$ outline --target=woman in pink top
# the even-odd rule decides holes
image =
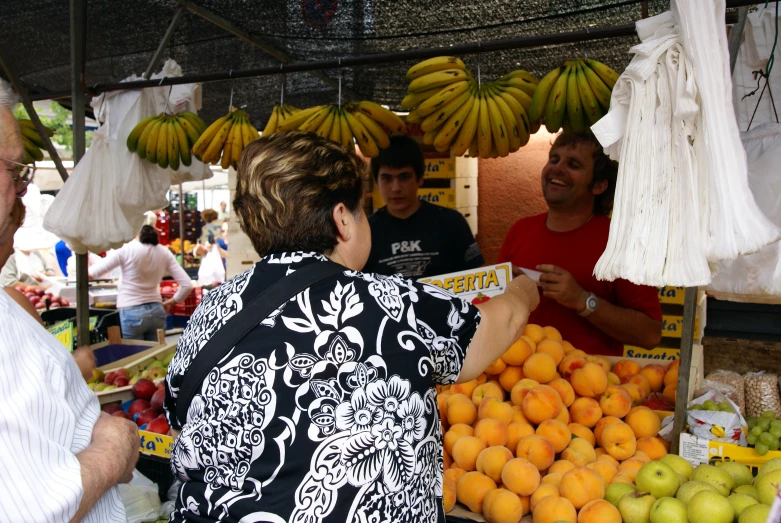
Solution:
[[[89,273],[91,278],[120,266],[122,274],[117,301],[123,338],[154,341],[157,339],[156,330],[165,328],[166,315],[176,303],[183,302],[193,289],[192,283],[186,273],[177,263],[172,253],[165,247],[158,244],[158,234],[152,226],[144,225],[137,239],[108,255],[103,261],[90,266]],[[160,282],[165,274],[169,274],[178,282],[179,287],[173,298],[163,301],[159,289]]]

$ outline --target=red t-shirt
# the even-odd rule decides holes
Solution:
[[[661,309],[656,288],[646,286],[640,286],[621,279],[612,282],[596,280],[592,271],[607,245],[610,221],[606,216],[596,215],[588,222],[579,228],[568,232],[556,232],[549,230],[546,224],[547,212],[539,215],[518,220],[510,229],[500,251],[498,263],[510,262],[519,267],[532,269],[541,264],[552,264],[567,270],[586,291],[594,293],[600,298],[622,307],[637,310],[656,320],[662,320]],[[589,354],[623,355],[623,344],[607,335],[574,311],[560,305],[552,299],[541,296],[540,306],[530,316],[530,323],[558,328],[565,340]]]

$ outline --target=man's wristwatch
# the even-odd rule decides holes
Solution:
[[[589,293],[588,297],[586,298],[586,302],[585,309],[577,313],[582,317],[587,317],[597,310],[599,303],[598,297],[593,293]]]

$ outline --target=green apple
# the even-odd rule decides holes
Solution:
[[[606,488],[605,495],[605,499],[613,505],[617,507],[619,501],[625,494],[634,493],[636,492],[636,489],[632,486],[625,483],[612,483]]]
[[[677,473],[676,474],[679,480],[679,488],[685,483],[689,481],[683,474]]]
[[[105,390],[107,387],[108,386],[104,383],[96,383],[93,388],[93,389],[95,392],[99,392]]]
[[[159,360],[155,359],[157,360],[154,360],[146,366],[146,369],[150,370],[156,367],[164,368],[166,366],[163,361]]]
[[[175,354],[175,352],[171,352],[162,359],[164,360],[162,360],[165,366],[168,366],[172,360]]]
[[[757,504],[745,508],[738,518],[738,523],[765,523],[769,518],[771,507],[763,504]]]
[[[659,459],[659,461],[669,466],[674,470],[688,479],[691,478],[694,468],[690,462],[683,458],[674,454],[667,454]]]
[[[703,490],[709,490],[717,492],[716,488],[710,484],[702,481],[695,480],[691,480],[680,487],[676,495],[676,498],[688,505],[692,497],[699,492]]]
[[[623,523],[650,523],[650,515],[651,509],[656,500],[654,496],[646,492],[636,492],[624,495],[619,501],[617,507],[622,517]]]
[[[714,486],[721,495],[725,497],[729,495],[731,491],[735,486],[732,476],[728,473],[715,466],[707,464],[702,464],[695,468],[691,478],[694,480],[704,481]]]
[[[781,470],[774,470],[763,475],[759,480],[757,486],[757,490],[759,502],[768,505],[772,505],[778,493],[781,482]]]
[[[773,458],[762,465],[759,470],[754,482],[756,484],[761,476],[774,470],[781,469],[781,458]]]
[[[755,486],[749,485],[741,485],[743,486],[736,487],[733,491],[733,493],[745,494],[754,498],[758,500],[758,494]]]
[[[723,471],[727,472],[733,479],[735,487],[752,484],[753,476],[750,469],[744,464],[732,461],[728,461],[726,462],[722,462],[718,468]]]
[[[743,510],[749,506],[754,505],[759,503],[758,500],[748,495],[736,493],[730,495],[728,499],[734,510],[736,517],[739,517]]]
[[[651,509],[650,516],[650,523],[688,523],[687,508],[685,504],[676,498],[668,497],[662,497],[654,502]]]
[[[690,523],[732,523],[735,517],[734,510],[730,502],[726,498],[715,491],[707,490],[703,490],[694,495],[689,502],[687,506],[687,513]]]
[[[658,461],[652,461],[642,466],[637,474],[635,483],[639,492],[648,492],[656,498],[669,497],[674,497],[680,485],[677,473],[670,466]]]

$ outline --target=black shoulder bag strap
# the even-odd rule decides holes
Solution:
[[[236,344],[273,312],[278,308],[301,292],[321,281],[346,270],[343,266],[330,261],[311,263],[280,279],[245,305],[243,309],[231,318],[211,337],[194,358],[184,376],[177,400],[176,415],[182,426],[186,423],[190,403],[201,388],[204,380],[217,364],[234,348]]]

